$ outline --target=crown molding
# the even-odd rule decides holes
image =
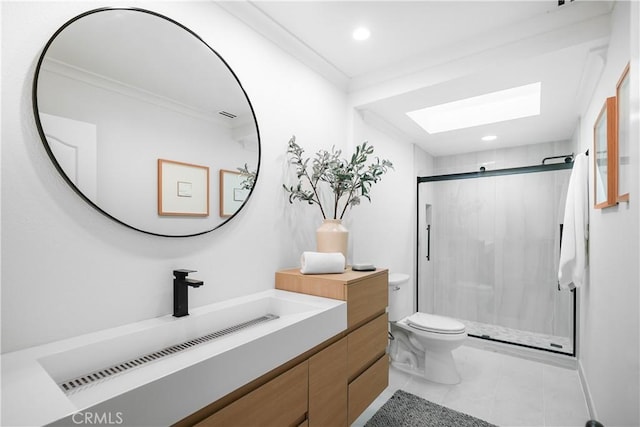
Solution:
[[[137,87],[84,69],[61,61],[50,58],[45,58],[42,66],[42,70],[104,90],[114,93],[162,108],[171,111],[214,124],[227,129],[231,129],[243,126],[248,123],[245,117],[238,117],[234,119],[234,123],[230,123],[228,119],[225,119],[202,109],[197,109],[173,99],[156,94]]]
[[[335,86],[344,91],[348,88],[350,79],[333,64],[273,19],[259,7],[259,3],[244,1],[226,1],[214,3],[222,9],[242,22],[250,28],[313,70]]]

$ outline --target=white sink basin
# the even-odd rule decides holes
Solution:
[[[59,383],[135,359],[171,346],[183,343],[269,314],[278,316],[278,322],[272,325],[258,324],[250,330],[244,329],[233,333],[236,337],[226,335],[200,345],[209,347],[207,353],[217,353],[242,340],[253,339],[298,319],[304,319],[315,312],[319,312],[323,308],[289,298],[268,294],[246,297],[198,309],[192,309],[190,316],[182,318],[166,316],[145,324],[138,324],[138,328],[123,334],[114,331],[116,336],[109,338],[96,337],[96,342],[86,343],[76,348],[41,358],[38,360],[55,382]],[[80,386],[78,390],[71,390],[72,394],[80,393],[85,389]],[[160,361],[163,357],[156,360],[150,363]],[[147,366],[145,362],[140,367]]]
[[[124,425],[168,425],[175,422],[346,329],[346,303],[340,301],[277,290],[271,290],[190,310],[189,317],[175,318],[170,315],[37,347],[3,356],[2,425],[29,425],[56,422],[67,425],[73,424],[72,414],[78,411],[109,414],[123,420]],[[59,384],[129,361],[138,360],[143,356],[220,331],[266,315],[277,317],[203,342],[191,342],[189,347],[170,354],[166,353],[138,364],[129,363],[124,371],[64,392]],[[45,384],[41,386],[52,394],[50,401],[20,395],[36,388],[37,384],[9,389],[5,384],[33,381],[38,378]],[[29,365],[34,371],[33,376],[16,374],[29,359],[35,362]],[[48,414],[45,420],[38,414]]]

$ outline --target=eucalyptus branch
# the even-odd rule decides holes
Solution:
[[[312,192],[306,191],[302,189],[302,183],[299,181],[296,187],[292,186],[288,188],[283,184],[284,189],[290,193],[289,198],[289,202],[293,204],[293,200],[298,200],[305,201],[309,204],[317,204],[321,211],[323,218],[326,219],[325,213],[321,203],[317,189],[317,185],[320,175],[317,176],[314,181],[309,175],[307,171],[307,167],[309,159],[303,160],[302,155],[304,151],[300,146],[295,143],[295,136],[291,136],[293,137],[289,140],[287,153],[290,155],[289,163],[295,165],[298,179],[304,177],[310,185],[312,189]]]
[[[240,183],[241,188],[248,190],[251,190],[255,184],[255,182],[257,175],[257,171],[251,171],[246,162],[243,167],[238,167],[237,169],[240,173],[242,180]]]
[[[324,220],[326,217],[319,194],[320,183],[325,182],[333,193],[333,218],[338,219],[338,213],[341,201],[346,198],[339,219],[343,218],[348,208],[359,204],[362,196],[371,202],[370,191],[372,185],[381,180],[383,175],[394,166],[389,160],[381,160],[377,157],[374,163],[366,165],[367,159],[374,151],[373,147],[366,142],[356,147],[355,152],[349,160],[340,158],[341,151],[332,147],[331,151],[323,150],[318,151],[312,162],[312,173],[308,174],[307,170],[310,159],[303,159],[302,155],[304,151],[295,141],[295,135],[289,141],[287,153],[290,157],[288,162],[296,167],[298,182],[297,186],[283,186],[286,191],[290,193],[289,198],[290,204],[295,200],[305,201],[311,204],[316,204],[320,207]],[[312,190],[303,190],[302,185],[303,178]]]
[[[368,170],[363,173],[361,172],[363,166],[363,162],[358,163],[362,166],[359,168],[347,199],[348,200],[343,209],[339,218],[342,219],[348,207],[360,204],[360,196],[357,194],[359,190],[360,195],[370,201],[370,189],[373,183],[380,181],[382,177],[389,169],[393,169],[392,163],[386,159],[381,161],[380,159],[376,157],[376,162],[368,166]],[[374,151],[371,147],[371,153]]]

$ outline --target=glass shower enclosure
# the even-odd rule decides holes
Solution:
[[[469,336],[575,356],[575,291],[559,290],[557,274],[565,201],[572,162],[506,169],[424,177],[418,177],[417,190],[417,252],[416,310],[459,319],[465,323]]]

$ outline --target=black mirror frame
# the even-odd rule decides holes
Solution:
[[[123,225],[128,228],[150,235],[175,238],[192,237],[208,233],[217,229],[231,221],[247,204],[255,188],[255,183],[242,205],[231,215],[213,228],[196,233],[181,235],[171,235],[153,232],[135,227],[111,215],[87,197],[73,182],[67,175],[57,160],[48,142],[39,117],[38,100],[37,101],[38,80],[42,64],[49,48],[59,34],[72,24],[85,16],[106,11],[114,11],[119,10],[146,13],[171,22],[189,33],[208,48],[211,52],[219,58],[233,76],[243,93],[251,111],[256,130],[258,143],[256,175],[255,180],[257,181],[260,172],[261,154],[261,144],[260,133],[254,108],[243,86],[235,73],[226,61],[197,34],[185,26],[176,21],[161,14],[146,9],[131,7],[105,7],[90,10],[74,17],[62,25],[50,38],[45,45],[36,66],[32,88],[32,104],[35,121],[40,138],[49,157],[59,173],[70,187],[87,203],[99,212],[114,221]]]

